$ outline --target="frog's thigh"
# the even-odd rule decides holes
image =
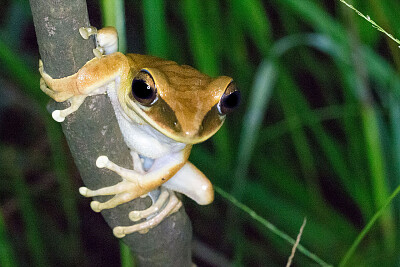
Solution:
[[[214,193],[213,188],[211,183],[206,176],[191,163],[187,162],[173,177],[162,185],[170,189],[184,194],[192,199],[201,205],[206,205],[212,202],[214,198]]]

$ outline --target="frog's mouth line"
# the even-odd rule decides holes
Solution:
[[[126,102],[125,108],[120,105],[122,111],[126,116],[130,117],[129,112],[132,112],[142,120],[144,121],[160,133],[169,138],[177,142],[188,144],[195,144],[203,142],[208,139],[212,136],[219,130],[223,123],[225,117],[219,121],[217,126],[215,126],[213,131],[211,131],[207,134],[201,135],[185,135],[185,133],[178,133],[172,129],[168,127],[167,129],[162,127],[146,113],[146,111],[142,109],[138,104],[133,104],[130,102]],[[123,112],[127,110],[128,112]]]

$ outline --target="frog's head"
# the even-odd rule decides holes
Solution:
[[[212,78],[187,65],[179,65],[172,61],[168,61],[155,57],[129,54],[133,61],[131,69],[133,79],[130,87],[126,86],[119,94],[120,101],[123,109],[129,117],[133,118],[138,116],[144,121],[163,134],[176,141],[189,144],[195,144],[206,140],[216,133],[223,123],[227,114],[234,110],[240,102],[240,93],[230,77],[223,76]]]

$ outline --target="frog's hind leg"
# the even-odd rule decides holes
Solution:
[[[214,192],[213,187],[211,183],[206,176],[191,163],[187,162],[173,177],[163,184],[166,188],[184,194],[192,199],[201,205],[206,205],[212,202],[214,198]]]
[[[128,234],[130,234],[134,232],[138,232],[143,234],[148,232],[148,230],[156,226],[160,223],[167,217],[173,213],[179,210],[182,205],[182,203],[177,197],[173,191],[168,190],[169,196],[169,200],[165,207],[155,216],[141,223],[136,224],[131,226],[118,226],[113,229],[113,232],[116,237],[121,238]]]
[[[70,102],[70,107],[67,108],[63,110],[56,110],[52,112],[52,118],[58,122],[63,122],[67,116],[71,114],[77,110],[82,104],[87,96],[85,95],[76,95],[78,96],[73,96],[67,100]]]

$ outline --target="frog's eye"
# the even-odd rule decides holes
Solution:
[[[236,83],[231,82],[228,86],[221,98],[217,106],[218,110],[221,115],[225,115],[232,112],[240,103],[241,96],[240,92],[235,84]]]
[[[143,70],[136,75],[132,82],[132,88],[130,97],[133,98],[141,104],[145,106],[150,106],[156,102],[157,98],[157,92],[156,87],[154,81],[152,77],[147,71]]]

